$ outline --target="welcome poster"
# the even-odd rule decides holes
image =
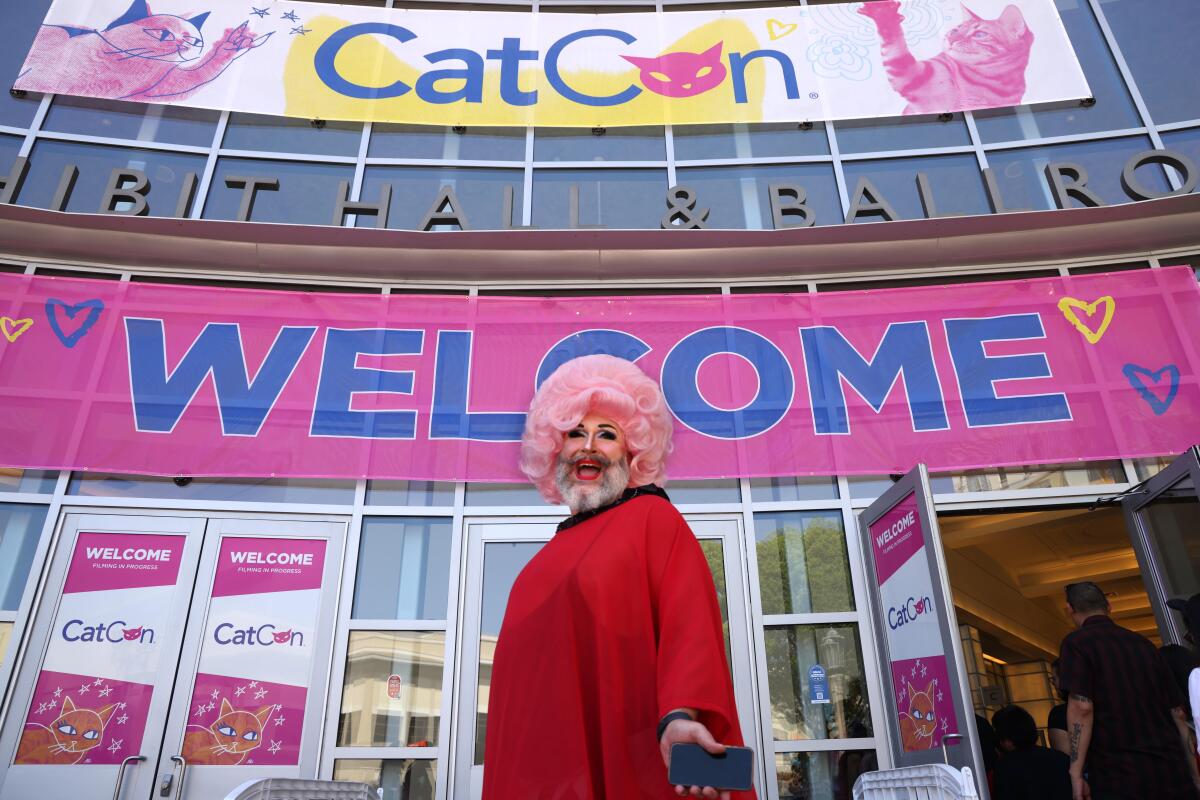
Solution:
[[[325,539],[226,537],[221,543],[195,683],[192,692],[182,752],[190,765],[230,765],[284,766],[298,764],[303,733],[305,703],[313,665],[326,547]]]
[[[439,125],[560,126],[580,127],[731,122],[779,122],[928,114],[1086,98],[1091,93],[1052,0],[897,0],[734,10],[597,14],[389,9],[307,2],[176,0],[55,0],[31,47],[15,89],[308,118],[402,122]]]
[[[44,660],[32,697],[13,764],[67,765],[120,764],[125,757],[140,753],[154,687],[163,658],[176,656],[180,621],[169,619],[176,597],[185,536],[172,535],[79,532]]]

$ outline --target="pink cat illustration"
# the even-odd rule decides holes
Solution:
[[[719,42],[702,53],[680,52],[664,54],[656,58],[621,56],[627,61],[640,69],[640,80],[647,89],[662,96],[678,98],[694,96],[708,91],[719,85],[727,75],[727,67],[720,61],[723,42]]]
[[[98,710],[76,707],[70,697],[65,697],[60,715],[48,725],[28,723],[20,739],[14,764],[78,764],[90,750],[101,744],[105,727],[109,718],[117,706],[113,704]]]
[[[249,753],[261,745],[264,725],[275,709],[274,705],[264,706],[253,712],[234,708],[226,698],[222,698],[219,716],[207,727],[192,724],[187,726],[182,753],[190,764],[227,765],[241,764]]]
[[[909,50],[901,27],[902,19],[897,0],[876,0],[863,3],[858,12],[874,21],[881,39],[881,50],[890,85],[908,101],[904,114],[940,113],[976,108],[1019,105],[1025,92],[1025,73],[1034,36],[1027,26],[1019,8],[1010,4],[996,20],[983,19],[964,6],[965,20],[947,33],[944,51],[927,60],[918,62]]]
[[[151,12],[146,0],[134,0],[127,11],[102,30],[79,26],[42,25],[18,82],[19,89],[143,101],[185,99],[218,76],[237,59],[268,41],[271,33],[255,37],[245,23],[225,31],[221,39],[205,51],[205,41],[200,29],[210,13],[206,12],[188,18]]]

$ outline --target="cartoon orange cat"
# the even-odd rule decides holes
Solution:
[[[908,711],[899,713],[899,725],[903,746],[906,752],[931,748],[933,744],[933,737],[936,725],[936,713],[933,699],[937,682],[934,678],[923,692],[919,692],[905,680],[909,702]]]
[[[219,715],[207,728],[197,725],[189,725],[184,737],[183,756],[189,764],[228,765],[241,764],[248,753],[261,745],[263,728],[274,709],[274,705],[265,706],[254,712],[235,709],[226,698],[222,698]]]
[[[85,708],[77,708],[69,696],[64,699],[60,715],[48,725],[28,723],[20,741],[14,763],[21,764],[78,764],[87,752],[102,743],[104,729],[117,704],[110,705],[98,711]]]

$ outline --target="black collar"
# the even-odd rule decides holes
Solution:
[[[570,516],[558,525],[556,532],[561,532],[642,495],[654,495],[669,501],[667,493],[660,487],[654,484],[647,484],[625,489],[620,498],[606,505]]]

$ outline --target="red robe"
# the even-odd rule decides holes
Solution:
[[[685,706],[700,710],[700,718],[719,742],[742,745],[717,600],[709,568],[697,540],[678,511],[662,497],[643,494],[556,534],[523,569],[512,589],[494,657],[487,724],[483,800],[621,800],[678,798],[669,782],[655,735],[657,722],[668,711]],[[739,800],[752,800],[754,792],[734,793]]]

